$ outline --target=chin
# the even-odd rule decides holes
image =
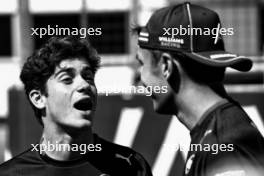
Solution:
[[[76,124],[77,126],[81,128],[86,127],[91,127],[92,125],[92,121],[88,120],[80,120],[78,124]]]
[[[92,128],[92,121],[84,119],[79,119],[81,120],[73,120],[75,121],[67,125],[69,128],[74,129],[77,131],[79,130],[90,129]]]
[[[83,112],[79,115],[79,118],[76,118],[72,119],[79,123],[82,124],[82,123],[87,124],[92,124],[92,121],[94,113],[90,111],[87,112],[87,111]]]
[[[161,106],[157,101],[153,101],[153,107],[155,112],[161,114],[167,114],[164,107]]]
[[[94,112],[92,111],[81,111],[79,112],[73,116],[71,116],[68,122],[67,121],[68,126],[72,126],[74,128],[84,128],[91,127],[92,125],[92,121]]]

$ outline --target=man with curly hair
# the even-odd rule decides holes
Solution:
[[[12,159],[4,163],[0,167],[0,176],[42,176],[46,175],[51,176],[110,176],[151,176],[151,170],[144,158],[138,153],[131,149],[108,142],[93,133],[92,129],[93,119],[97,104],[97,90],[94,81],[94,77],[100,63],[100,59],[96,51],[87,40],[71,37],[52,37],[46,44],[27,59],[22,69],[20,77],[25,87],[25,92],[38,120],[43,125],[43,130],[42,137],[39,144],[35,144],[32,148],[16,156]]]

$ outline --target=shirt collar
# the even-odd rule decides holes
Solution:
[[[221,106],[229,102],[228,101],[227,99],[222,99],[222,100],[217,102],[204,112],[200,119],[198,121],[190,132],[191,136],[193,136],[197,130],[199,130],[200,127],[202,123],[210,113],[211,113],[216,109]]]

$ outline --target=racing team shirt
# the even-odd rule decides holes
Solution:
[[[22,153],[10,160],[0,165],[0,175],[3,176],[152,176],[151,170],[149,166],[143,157],[138,153],[129,148],[108,142],[100,138],[96,135],[94,135],[95,143],[97,144],[101,144],[102,150],[100,151],[87,152],[81,159],[68,161],[61,161],[55,160],[51,158],[46,155],[41,155],[39,151],[34,150],[30,149]]]
[[[184,175],[187,176],[259,176],[263,176],[264,170],[264,139],[248,116],[240,106],[225,100],[216,104],[207,111],[202,117],[197,124],[191,131],[191,141],[190,148],[185,166]]]

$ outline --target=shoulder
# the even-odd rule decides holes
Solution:
[[[223,105],[218,107],[215,111],[215,115],[218,121],[221,120],[222,124],[220,125],[230,126],[230,122],[233,123],[240,121],[244,123],[248,123],[249,121],[249,117],[245,111],[243,110],[241,106],[234,104],[230,102],[228,102],[224,104]],[[228,121],[229,123],[226,122]]]
[[[211,145],[211,150],[218,152],[201,152],[197,155],[196,160],[199,164],[199,168],[203,170],[203,175],[207,175],[206,173],[210,173],[209,175],[213,175],[212,173],[226,173],[230,171],[230,173],[238,171],[242,172],[251,173],[251,170],[258,170],[260,166],[264,164],[264,139],[252,121],[246,113],[240,106],[231,103],[227,103],[217,108],[216,108],[212,114],[212,119],[209,129],[212,129],[212,133],[209,133],[203,142],[207,142]],[[214,141],[211,144],[210,141]]]
[[[202,163],[203,164],[199,164],[203,175],[207,176],[218,176],[233,175],[237,176],[250,175],[258,176],[262,175],[263,171],[263,167],[254,161],[256,160],[252,158],[248,158],[252,156],[250,156],[242,155],[244,154],[239,151],[233,150],[235,151],[230,152],[226,152],[222,151],[216,154],[212,154],[212,153],[207,154]]]
[[[249,143],[251,141],[259,141],[263,143],[263,138],[251,119],[250,118],[246,112],[240,106],[232,104],[233,103],[227,103],[216,110],[214,115],[216,120],[214,126],[215,124],[214,130],[219,142],[222,143],[231,142],[237,144],[237,145]]]
[[[114,168],[116,166],[122,170],[120,166],[124,166],[122,167],[127,170],[132,170],[132,172],[137,172],[138,176],[152,176],[150,167],[145,159],[142,155],[130,148],[116,144],[110,142],[97,136],[97,143],[100,143],[102,147],[101,156],[102,154],[104,158],[109,161],[112,161],[113,166],[111,167]]]
[[[0,165],[0,175],[3,176],[16,175],[14,174],[20,171],[33,165],[34,163],[39,162],[39,159],[37,159],[36,154],[36,152],[32,151],[32,148],[29,149],[17,155],[11,159],[5,162]]]
[[[221,110],[217,118],[215,126],[218,143],[222,143],[231,144],[234,146],[234,151],[236,154],[240,154],[240,156],[244,156],[250,158],[255,158],[264,165],[264,139],[263,137],[257,128],[254,123],[243,109],[239,106],[235,105],[231,103],[227,103]]]

